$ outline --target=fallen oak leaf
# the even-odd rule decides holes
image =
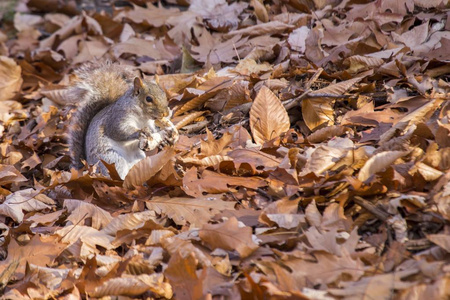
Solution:
[[[229,251],[237,250],[241,258],[247,257],[255,251],[259,246],[252,240],[252,229],[246,226],[242,227],[240,226],[238,221],[234,216],[225,222],[220,224],[206,224],[199,231],[199,235],[202,241],[209,245],[213,249],[220,248]]]

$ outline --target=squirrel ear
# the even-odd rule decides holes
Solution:
[[[134,92],[133,90],[134,95],[140,94],[139,93],[140,89],[143,87],[143,83],[141,79],[139,77],[135,77],[134,82]]]

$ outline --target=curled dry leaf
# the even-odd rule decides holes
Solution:
[[[288,131],[290,127],[290,122],[286,110],[276,95],[267,87],[263,86],[257,95],[250,111],[250,125],[253,137],[256,143],[262,145],[266,142],[274,138],[279,136],[283,133]]]
[[[130,189],[136,186],[142,185],[145,182],[151,179],[155,174],[161,170],[168,161],[174,157],[175,153],[174,149],[171,147],[162,151],[155,155],[147,157],[137,163],[131,168],[129,172],[125,178],[123,185],[126,188]]]
[[[374,155],[367,161],[361,169],[358,175],[358,180],[362,181],[366,181],[368,179],[373,175],[385,169],[393,164],[397,159],[402,157],[408,154],[408,152],[400,151],[386,151]]]
[[[242,227],[239,225],[238,221],[234,216],[225,222],[220,224],[205,224],[199,232],[200,238],[213,249],[220,248],[229,251],[236,250],[242,258],[248,257],[252,253],[259,247],[252,239],[252,229],[246,226]]]

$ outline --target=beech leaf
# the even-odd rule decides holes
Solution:
[[[253,103],[250,113],[250,125],[253,137],[256,143],[262,145],[266,142],[276,137],[289,130],[290,126],[289,118],[286,110],[276,95],[267,87],[263,86],[258,93]]]

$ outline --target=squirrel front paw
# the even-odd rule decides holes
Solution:
[[[179,134],[177,129],[174,127],[172,128],[168,128],[160,132],[164,132],[164,137],[162,143],[161,141],[160,149],[165,147],[166,146],[172,146],[177,142],[179,138]]]

